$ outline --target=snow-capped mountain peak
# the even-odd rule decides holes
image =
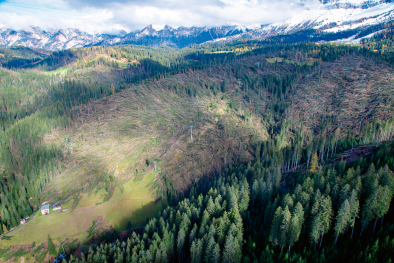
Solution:
[[[167,25],[162,30],[155,30],[151,24],[141,30],[127,33],[123,31],[116,34],[107,34],[95,35],[86,33],[74,28],[60,29],[41,29],[37,27],[32,27],[25,30],[16,31],[11,29],[0,28],[0,46],[11,46],[20,45],[32,48],[39,48],[51,50],[57,50],[101,44],[105,45],[132,44],[155,46],[166,45],[180,47],[207,42],[227,41],[238,38],[256,39],[263,38],[273,35],[290,33],[299,30],[312,28],[327,31],[338,31],[376,24],[394,19],[394,3],[390,0],[316,0],[310,1],[300,0],[296,3],[305,6],[304,11],[281,22],[268,25],[253,24],[247,26],[234,23],[213,27],[183,27],[173,28]],[[253,2],[258,5],[258,0]]]

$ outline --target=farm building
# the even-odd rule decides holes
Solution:
[[[21,219],[20,222],[21,225],[26,223],[30,218],[29,216],[26,217]]]
[[[46,204],[42,206],[40,210],[41,210],[41,214],[44,215],[48,215],[50,211],[50,207],[49,204]]]
[[[54,211],[61,210],[62,209],[61,204],[62,203],[55,203],[57,204],[53,203],[52,206],[52,210]]]

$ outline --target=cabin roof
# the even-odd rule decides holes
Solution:
[[[46,204],[42,206],[41,209],[42,210],[49,209],[49,207],[50,209],[49,204]]]

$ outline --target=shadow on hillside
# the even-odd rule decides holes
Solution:
[[[8,236],[4,235],[5,236],[2,236],[1,240],[11,240],[12,236]]]
[[[144,227],[149,221],[151,219],[159,216],[159,212],[163,211],[167,205],[167,201],[165,199],[162,203],[162,199],[157,199],[159,200],[152,201],[144,205],[140,208],[134,211],[135,212],[130,212],[130,215],[119,221],[113,224],[114,229],[118,231],[122,231],[126,230],[128,231],[132,229]]]

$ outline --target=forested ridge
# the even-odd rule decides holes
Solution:
[[[207,178],[191,188],[188,198],[179,200],[177,204],[164,210],[159,218],[150,220],[142,234],[133,233],[132,237],[126,240],[101,244],[78,260],[72,256],[68,262],[246,262],[332,262],[347,260],[351,262],[389,262],[392,256],[393,236],[393,227],[389,219],[383,217],[388,213],[393,193],[394,184],[392,143],[384,143],[374,155],[348,164],[340,162],[334,167],[323,168],[318,165],[317,154],[312,162],[312,166],[308,173],[294,174],[291,181],[283,183],[274,164],[268,165],[260,160],[241,167],[229,167],[221,174]],[[262,153],[267,152],[263,146]]]
[[[93,47],[43,54],[21,54],[25,59],[8,61],[0,71],[0,181],[2,233],[19,224],[19,220],[38,210],[43,200],[42,194],[55,178],[65,170],[72,157],[72,130],[85,123],[104,122],[113,115],[116,120],[127,107],[126,91],[135,99],[146,100],[146,105],[130,105],[133,110],[145,112],[152,99],[148,94],[160,89],[181,100],[198,105],[189,116],[194,122],[175,125],[204,127],[204,138],[224,137],[210,144],[197,138],[194,144],[188,144],[187,149],[194,147],[198,153],[169,156],[169,162],[154,182],[157,198],[167,199],[169,204],[158,218],[150,220],[143,233],[126,240],[103,244],[82,256],[81,262],[281,262],[328,262],[345,258],[353,262],[389,261],[391,257],[392,235],[390,204],[394,190],[393,171],[394,167],[392,139],[394,135],[392,75],[391,59],[382,52],[375,52],[371,49],[384,50],[385,46],[356,46],[301,44],[271,45],[267,41],[257,48],[245,43],[242,51],[238,42],[226,52],[217,52],[219,46],[197,47],[180,50],[165,48],[155,49],[135,46]],[[112,190],[120,185],[112,176],[103,175],[102,182],[89,185],[89,193],[97,187],[105,188],[110,199]],[[77,206],[79,193],[87,187],[63,191],[58,201],[73,197]],[[166,139],[183,136],[182,127],[170,128],[166,126],[159,131],[168,133]],[[372,151],[360,158],[351,154],[358,147],[365,147]],[[117,132],[138,132],[143,127],[133,123]],[[69,134],[57,142],[49,140],[48,136],[59,131]],[[351,156],[352,163],[337,158],[344,152]],[[184,171],[170,163],[184,162]],[[64,73],[50,73],[62,67],[68,68]],[[261,134],[251,132],[257,123]],[[121,104],[115,101],[116,96],[125,97]],[[153,159],[146,158],[143,162],[150,166]],[[129,177],[138,175],[138,165]],[[362,89],[355,97],[350,96],[356,89]],[[215,143],[224,145],[219,149],[214,147]],[[108,100],[118,104],[107,106]],[[114,108],[111,114],[105,107]],[[72,256],[68,261],[77,262]]]

